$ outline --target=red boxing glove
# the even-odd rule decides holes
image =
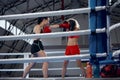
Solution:
[[[64,21],[61,25],[60,23],[59,26],[60,28],[64,28],[69,29],[70,28],[70,24],[69,23],[65,21],[65,23]]]
[[[51,31],[50,27],[49,26],[45,26],[43,30],[43,33],[50,33]]]

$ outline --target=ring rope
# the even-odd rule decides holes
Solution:
[[[111,31],[119,27],[120,27],[120,23],[117,23],[109,27],[109,31]]]
[[[117,51],[113,52],[112,56],[114,56],[115,58],[115,56],[119,57],[120,53],[120,50],[115,50]]]
[[[10,71],[24,71],[24,69],[0,69],[0,71],[5,71],[3,72]],[[52,70],[58,71],[63,69],[61,68],[50,68],[47,70],[51,70],[54,71]],[[31,69],[31,71],[42,71],[42,69]],[[66,68],[69,70],[74,70],[72,69],[76,70],[74,69],[81,69],[79,68]]]
[[[2,36],[0,37],[0,41],[5,40],[14,40],[27,39],[39,38],[43,38],[54,37],[62,37],[67,36],[80,35],[87,35],[91,34],[91,30],[89,29],[87,30],[74,31],[64,32],[60,32],[50,33],[38,34],[34,34],[20,35],[16,35],[6,36]],[[109,31],[110,31],[116,28],[120,27],[120,23],[116,23],[118,24],[115,24],[109,27]],[[100,29],[96,29],[95,33],[96,32],[97,33],[102,33],[106,32],[106,29],[104,28]]]
[[[59,61],[68,60],[81,59],[86,59],[91,58],[90,54],[82,54],[80,55],[65,56],[61,56],[57,57],[59,56],[46,57],[42,57],[38,58],[40,57],[34,58],[27,58],[23,59],[25,58],[13,59],[0,59],[0,64],[4,64],[8,63],[6,64],[15,63],[24,63],[35,62],[39,63],[42,62],[46,62]],[[99,57],[106,57],[107,56],[106,53],[97,53],[96,56]]]
[[[0,53],[0,56],[7,55],[30,55],[32,53],[29,52],[27,53]],[[44,52],[47,54],[60,54],[66,52],[64,51],[52,51],[48,52]],[[90,51],[88,50],[80,50],[80,53],[88,53]]]
[[[67,36],[80,35],[87,35],[91,34],[91,30],[89,29],[87,30],[74,31],[64,32],[59,32],[51,33],[37,34],[33,34],[19,35],[14,35],[6,36],[2,36],[0,37],[0,41],[5,40],[16,40],[27,39],[40,38],[44,38],[57,37],[63,37]],[[96,29],[96,33],[104,33],[105,32],[105,28],[101,29]]]
[[[65,10],[53,11],[43,12],[31,13],[21,14],[7,15],[0,16],[0,20],[4,20],[17,19],[22,19],[31,18],[40,17],[53,16],[66,15],[75,14],[86,13],[90,13],[91,12],[91,8],[82,8],[78,9],[73,9]],[[97,6],[99,7],[95,7],[95,11],[98,11],[106,9],[106,6]]]

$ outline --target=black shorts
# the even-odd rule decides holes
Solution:
[[[42,42],[39,40],[34,40],[34,41],[31,47],[31,52],[32,54],[36,53],[41,50],[45,50],[44,49]]]

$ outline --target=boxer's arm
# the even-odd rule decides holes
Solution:
[[[69,29],[70,25],[66,23],[64,23],[60,24],[50,25],[50,28],[64,28]]]
[[[59,28],[59,24],[53,24],[55,25],[50,25],[50,28]]]

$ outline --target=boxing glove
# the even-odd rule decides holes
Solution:
[[[69,29],[70,27],[69,23],[66,21],[61,24],[59,24],[59,27],[62,28]]]
[[[43,33],[50,33],[51,31],[50,27],[49,26],[45,26],[43,30]]]

